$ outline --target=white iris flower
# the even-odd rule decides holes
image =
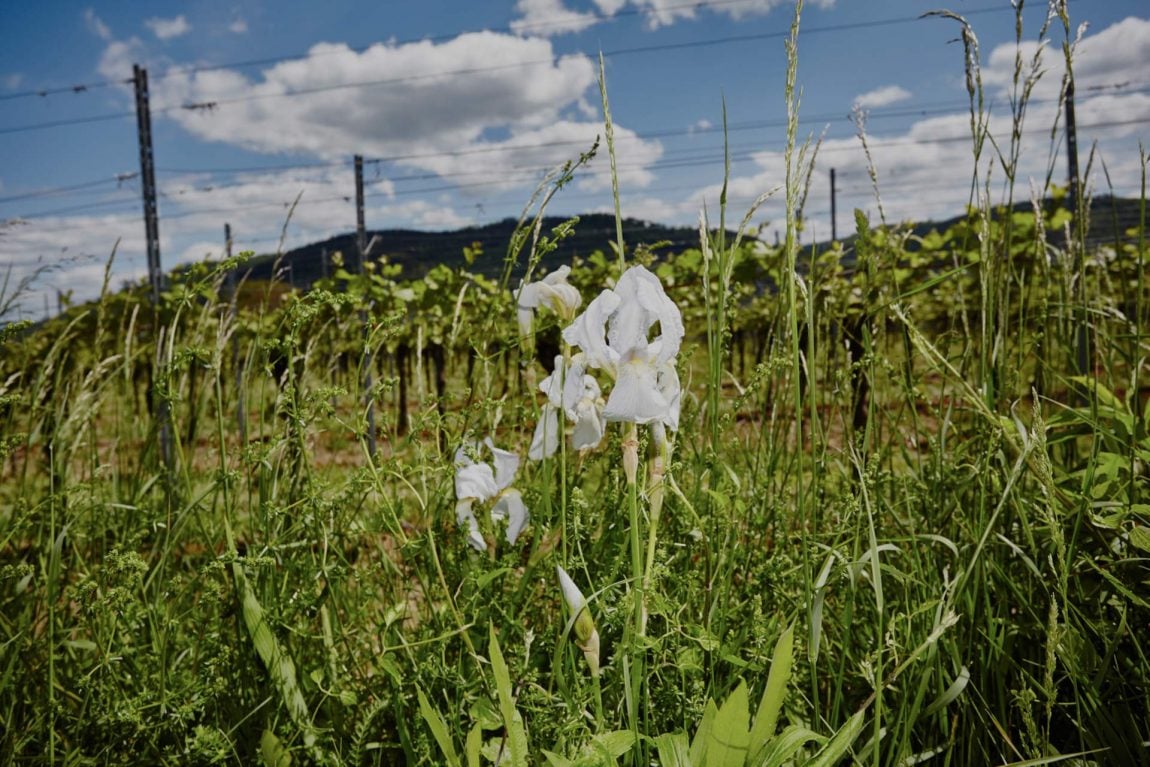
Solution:
[[[680,409],[680,384],[675,367],[675,359],[685,333],[680,310],[666,295],[658,278],[643,266],[633,266],[621,276],[614,289],[604,290],[563,332],[564,341],[581,349],[589,367],[605,371],[616,380],[604,410],[606,420],[645,424],[659,422],[677,431]],[[659,335],[649,338],[657,323]]]
[[[566,282],[571,267],[563,265],[539,281],[529,283],[521,287],[518,296],[518,319],[521,335],[526,336],[531,335],[535,309],[546,308],[553,310],[563,321],[570,321],[583,300],[577,289]]]
[[[577,354],[566,367],[561,355],[555,356],[553,371],[538,387],[547,397],[528,454],[530,460],[541,460],[546,456],[551,456],[557,451],[561,431],[558,415],[562,411],[568,420],[575,424],[572,436],[572,446],[577,450],[597,447],[605,430],[604,408],[599,385],[593,377],[585,374],[586,364],[583,354]]]
[[[457,499],[456,509],[457,521],[461,527],[466,526],[470,545],[478,551],[485,552],[488,547],[472,507],[475,502],[494,501],[490,511],[490,516],[493,522],[507,521],[506,536],[508,543],[513,544],[528,522],[529,515],[519,491],[511,487],[521,459],[515,453],[497,448],[489,436],[483,443],[492,455],[492,464],[476,461],[467,453],[467,446],[461,447],[455,453],[455,491]],[[479,443],[471,443],[472,452],[479,452]]]

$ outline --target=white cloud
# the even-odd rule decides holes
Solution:
[[[237,18],[229,24],[228,29],[231,32],[235,34],[244,34],[248,32],[248,25],[246,20],[242,18]]]
[[[709,131],[713,127],[713,123],[709,120],[705,118],[702,118],[698,120],[688,128],[688,133],[705,132]]]
[[[86,8],[84,14],[84,18],[89,31],[101,39],[107,41],[112,40],[112,34],[109,28],[96,14],[92,8]]]
[[[598,17],[594,14],[574,12],[563,5],[563,0],[517,0],[516,10],[522,17],[512,22],[511,27],[515,33],[527,36],[540,36],[545,37],[581,31],[597,23]]]
[[[176,38],[186,34],[191,30],[191,26],[184,15],[180,15],[170,19],[156,18],[147,19],[144,23],[153,33],[157,38],[164,41]]]
[[[105,77],[112,80],[122,80],[132,76],[133,64],[148,60],[145,46],[139,38],[134,36],[126,40],[113,40],[109,42],[102,54],[98,66],[98,71]]]
[[[609,16],[615,14],[627,4],[627,0],[594,0],[595,4],[602,13]]]
[[[776,8],[793,6],[793,0],[699,0],[689,4],[681,0],[593,0],[600,14],[576,12],[566,7],[562,0],[517,0],[516,9],[522,16],[511,24],[514,31],[522,35],[550,36],[581,31],[597,23],[605,17],[609,18],[628,6],[645,17],[647,28],[654,29],[673,24],[678,21],[695,19],[702,10],[726,15],[736,20],[766,14]],[[807,4],[824,9],[833,7],[837,0],[809,0]]]
[[[456,230],[477,223],[473,217],[460,215],[448,201],[442,200],[437,201],[414,200],[398,204],[377,206],[373,211],[379,219],[407,221],[422,229],[438,231]]]
[[[434,172],[449,180],[465,181],[484,174],[514,185],[589,148],[600,129],[598,119],[580,119],[585,92],[596,83],[594,63],[586,55],[556,56],[549,40],[488,32],[467,34],[440,45],[428,41],[399,45],[377,45],[358,53],[341,44],[317,44],[305,59],[283,62],[265,71],[257,82],[231,70],[171,74],[152,91],[156,107],[218,101],[218,109],[174,112],[170,116],[198,137],[266,153],[305,153],[336,161],[354,154],[391,158],[401,167]],[[635,142],[633,158],[652,162],[662,154],[658,142],[634,141],[635,134],[618,125],[618,134]],[[642,183],[650,182],[650,173],[636,167],[631,180]],[[307,95],[283,96],[303,90]]]
[[[744,0],[740,2],[731,2],[731,0],[700,0],[694,3],[684,3],[679,0],[630,0],[630,5],[645,14],[649,28],[656,28],[672,24],[679,20],[687,20],[696,18],[698,11],[705,10],[726,15],[736,20],[748,17],[767,14],[776,8],[788,9],[794,6],[792,0]],[[834,7],[835,0],[814,0],[807,4],[822,8]],[[617,0],[615,4],[622,7],[622,3]]]
[[[897,85],[889,85],[868,91],[855,97],[853,104],[858,108],[865,109],[881,108],[911,98],[913,94],[909,91]]]
[[[455,229],[485,216],[472,204],[502,190],[521,189],[525,200],[543,171],[588,150],[602,126],[596,116],[584,113],[595,82],[596,67],[586,55],[556,56],[549,40],[483,32],[442,43],[380,44],[360,53],[338,44],[318,45],[303,59],[283,62],[254,77],[226,70],[163,73],[140,39],[108,40],[98,68],[108,78],[126,78],[132,62],[151,59],[153,119],[174,119],[198,137],[268,153],[291,153],[333,161],[331,166],[218,176],[190,174],[160,177],[160,227],[163,267],[222,251],[223,222],[232,223],[236,250],[274,251],[283,230],[287,249],[353,230],[355,221],[350,155],[392,158],[368,167],[366,183],[368,224],[373,228]],[[73,280],[83,255],[104,264],[113,247],[118,247],[113,282],[139,278],[146,263],[142,222],[134,206],[117,215],[33,218],[18,226],[6,227],[0,241],[0,263],[12,262],[17,277],[33,273],[38,259],[60,265],[38,283],[45,292],[52,289],[47,279],[76,285],[78,300],[94,297],[99,282]],[[625,156],[620,179],[637,188],[655,178],[648,166],[663,153],[660,143],[641,139],[624,125],[616,125],[616,138]],[[605,153],[576,179],[578,188],[601,191],[610,187]],[[162,108],[219,99],[219,109],[205,113]],[[306,96],[275,98],[301,90],[315,92]]]
[[[1146,93],[1144,72],[1150,71],[1150,20],[1127,19],[1082,40],[1074,65],[1079,85],[1076,103],[1080,165],[1085,170],[1089,149],[1094,146],[1105,161],[1117,195],[1137,195],[1139,184],[1138,142],[1149,143],[1150,93]],[[868,136],[868,142],[878,175],[881,200],[889,222],[939,220],[959,214],[968,200],[974,170],[968,113],[963,112],[919,120],[904,130]],[[803,240],[829,237],[829,168],[837,169],[839,236],[854,231],[849,212],[858,206],[877,221],[877,208],[861,144],[857,137],[824,140],[807,202],[808,227]],[[1026,201],[1032,181],[1040,188],[1052,163],[1054,183],[1065,184],[1065,142],[1058,141],[1051,156],[1050,129],[1061,117],[1057,100],[1062,68],[1061,50],[1044,51],[1042,76],[1027,112],[1014,199]],[[1009,147],[1012,121],[1006,96],[1012,83],[1015,49],[1012,43],[991,50],[982,74],[991,106],[990,132],[1004,152]],[[781,150],[755,153],[753,171],[734,175],[727,192],[735,209],[783,182],[786,172]],[[1004,182],[1001,164],[988,143],[980,160],[981,177],[991,179],[992,203],[1003,202]],[[675,209],[698,208],[704,201],[714,210],[720,189],[715,184],[691,196]],[[781,194],[764,205],[758,218],[767,218],[780,225],[786,215]],[[1095,177],[1087,182],[1099,193],[1109,192],[1095,162]],[[873,106],[894,93],[889,87],[867,93]],[[1132,87],[1091,90],[1089,86],[1129,82]],[[1024,45],[1024,62],[1038,49],[1034,43]]]
[[[23,83],[23,73],[12,73],[4,76],[3,81],[4,87],[8,89],[16,89]]]

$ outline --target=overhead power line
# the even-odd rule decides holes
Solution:
[[[481,181],[461,184],[448,182],[438,185],[369,193],[366,197],[376,199],[382,197],[399,198],[453,191],[507,186],[510,180],[526,183],[539,178],[546,169],[541,167],[516,169],[505,172],[496,180]],[[662,160],[647,164],[635,163],[623,163],[619,165],[620,170],[667,170],[721,165],[724,155],[719,149],[709,154],[699,153],[685,157]],[[293,194],[291,199],[239,205],[210,209],[191,209],[163,215],[163,219],[177,219],[200,215],[220,215],[241,211],[274,208],[289,208],[295,199]],[[868,143],[872,150],[895,147],[958,143],[971,140],[968,133],[917,140],[898,139],[892,140],[871,139]],[[33,213],[19,218],[31,220],[114,206],[135,205],[137,201],[113,200]],[[352,198],[350,193],[299,199],[299,206],[342,201],[350,203]],[[1080,125],[1082,129],[1117,127],[1149,123],[1146,118],[1119,121],[1105,121]],[[745,162],[763,150],[757,146],[745,146],[731,152],[732,162]],[[820,155],[859,150],[856,146],[822,147]],[[231,187],[243,187],[242,183],[198,190],[210,194]],[[390,180],[397,183],[407,180],[425,180],[438,175],[428,173],[424,176]],[[454,173],[451,177],[465,177],[469,175],[491,175],[488,171]],[[294,182],[291,187],[293,192],[308,182]],[[1045,129],[1035,128],[1025,133],[1045,133]],[[165,196],[169,199],[181,193],[167,192]],[[706,184],[695,184],[700,188]]]
[[[151,110],[155,115],[185,110],[211,110],[225,105],[255,101],[304,96],[349,89],[379,87],[436,78],[469,76],[486,73],[554,64],[559,55],[547,58],[481,67],[473,67],[365,81],[339,83],[278,93],[251,94],[243,96],[211,98],[210,94],[201,97],[201,101]],[[601,52],[605,58],[752,42],[786,37],[790,32],[774,32],[727,36],[675,43],[625,47]],[[15,126],[0,129],[0,135],[133,117],[133,112],[125,111]],[[805,28],[803,34],[807,36],[823,33],[847,31],[905,24],[920,20],[919,15]],[[180,74],[228,68],[228,64],[209,67],[174,68],[152,79],[157,82]],[[968,16],[1006,11],[1008,6],[971,9],[964,13]],[[294,55],[264,61],[270,63],[303,59],[307,56]]]
[[[4,197],[0,197],[0,203],[6,203],[44,197],[56,196],[100,186],[104,186],[110,183],[121,185],[125,182],[135,178],[139,173],[122,173],[110,178],[103,178],[71,185],[33,191]]]
[[[653,7],[634,7],[621,9],[611,14],[595,11],[585,13],[580,16],[591,25],[630,17],[653,16],[670,12],[712,10],[746,5],[756,0],[688,0],[690,1]],[[505,26],[475,30],[469,30],[403,39],[390,44],[395,47],[422,42],[446,42],[467,34],[490,32],[518,34],[523,30],[541,30],[569,24],[572,16],[564,14],[527,21],[513,22]],[[164,73],[151,79],[157,81],[178,75],[270,65],[341,53],[344,51],[297,53],[234,61],[211,65],[191,65],[171,67]],[[117,85],[131,84],[132,78],[124,78],[24,90],[0,95],[0,101],[65,94],[81,94]],[[805,35],[825,32],[867,28],[914,21],[918,16],[803,29]],[[1006,6],[993,6],[966,10],[963,15],[972,16],[1011,10]],[[381,43],[375,42],[364,46],[348,47],[351,52],[360,54]],[[770,37],[785,37],[789,32],[771,33]],[[613,55],[619,55],[638,51],[624,50]],[[742,41],[742,36],[738,36],[730,42]]]

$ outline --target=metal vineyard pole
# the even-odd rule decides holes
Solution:
[[[837,241],[837,226],[836,203],[836,172],[835,168],[830,168],[830,210],[832,242]]]
[[[232,354],[232,362],[235,379],[236,401],[236,416],[241,446],[247,444],[246,416],[243,383],[243,371],[240,356],[239,342],[236,336],[235,329],[237,314],[238,289],[236,276],[237,268],[233,265],[228,271],[226,282],[229,304],[229,324],[232,325],[230,342]],[[230,223],[224,223],[226,259],[230,262],[233,255],[233,241]]]
[[[1080,196],[1078,155],[1074,98],[1075,94],[1074,81],[1071,75],[1066,84],[1065,108],[1067,144],[1068,196],[1067,205],[1074,219],[1074,229],[1079,235],[1079,242],[1067,244],[1074,248],[1075,255],[1074,264],[1080,296],[1076,326],[1076,372],[1082,376],[1087,375],[1089,363],[1087,322],[1085,306],[1084,252],[1085,248],[1085,221],[1079,210],[1081,203]],[[1081,401],[1086,402],[1084,394],[1080,392]]]
[[[137,65],[133,66],[141,172],[144,220],[146,235],[147,261],[153,304],[158,307],[162,285],[162,275],[158,226],[158,208],[155,182],[147,70]]]
[[[371,373],[372,357],[370,349],[370,332],[366,309],[361,308],[359,317],[364,328],[364,349],[362,357],[361,371],[366,400],[368,441],[369,455],[374,458],[377,450]],[[366,237],[364,206],[363,157],[357,154],[354,158],[357,229],[356,241],[357,249],[357,272],[361,277],[364,273],[368,247]]]
[[[134,63],[133,76],[140,156],[143,208],[147,249],[147,259],[156,338],[157,370],[160,362],[159,310],[163,278],[161,264],[158,228],[158,208],[155,181],[147,70]],[[156,414],[158,421],[161,456],[166,469],[172,470],[174,462],[171,434],[169,403],[163,395],[155,400]]]

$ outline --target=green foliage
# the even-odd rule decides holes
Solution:
[[[303,290],[277,282],[230,283],[242,260],[179,270],[154,308],[139,285],[42,323],[0,326],[0,762],[39,764],[402,764],[701,765],[1041,763],[1088,752],[1097,763],[1144,764],[1149,702],[1147,564],[1150,560],[1150,405],[1147,401],[1145,239],[1141,229],[1093,243],[1057,188],[1031,205],[977,203],[951,227],[892,226],[856,213],[854,235],[827,247],[770,246],[739,230],[703,223],[693,247],[659,248],[603,218],[551,219],[542,214],[587,155],[552,178],[505,237],[415,271],[385,258],[355,275],[345,268]],[[532,516],[517,542],[474,552],[457,522],[454,451],[483,436],[523,456],[541,415],[544,366],[520,342],[511,274],[541,278],[575,242],[581,253],[568,277],[586,305],[633,263],[648,263],[682,313],[688,333],[676,367],[683,386],[680,427],[662,446],[654,433],[611,426],[599,448],[520,463],[514,482]],[[554,581],[559,564],[584,588],[600,643],[600,674],[590,674]],[[793,236],[812,156],[791,133],[786,193]],[[555,317],[540,313],[535,348],[564,353]],[[638,456],[637,485],[627,487],[623,446]]]

